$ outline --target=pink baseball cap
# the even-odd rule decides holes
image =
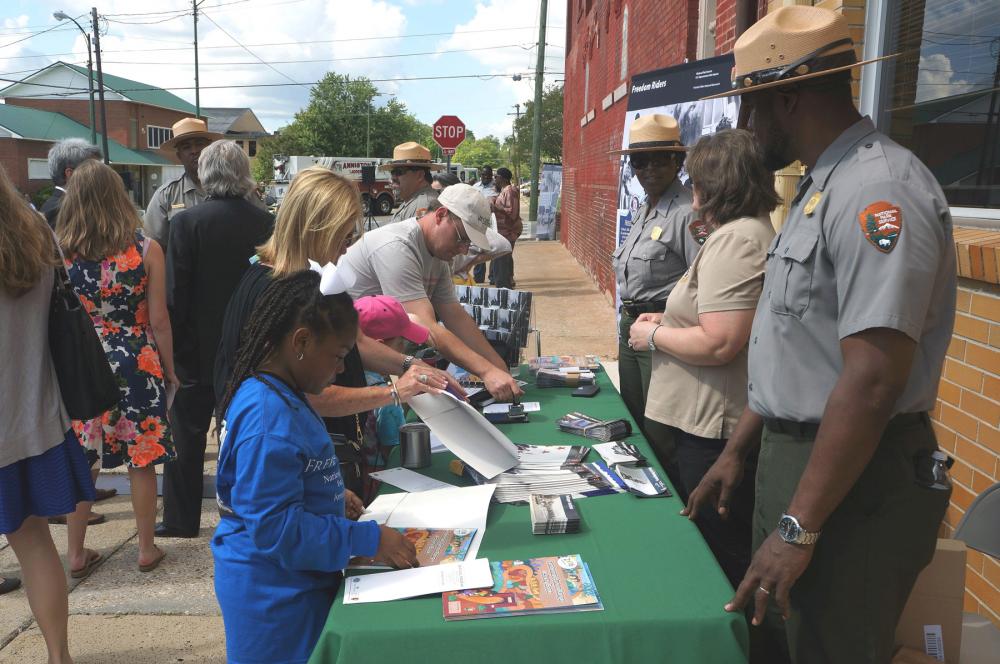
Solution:
[[[359,325],[366,336],[379,340],[383,340],[401,336],[410,341],[417,344],[424,344],[429,336],[429,330],[425,327],[412,321],[403,307],[396,299],[383,295],[361,297],[355,301],[354,305],[359,317]]]

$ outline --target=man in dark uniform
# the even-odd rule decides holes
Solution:
[[[850,70],[858,64],[846,20],[841,14],[809,6],[789,6],[771,13],[744,33],[735,44],[735,94],[744,94],[740,120],[757,136],[770,167],[777,170],[798,159],[809,168],[789,206],[788,218],[769,250],[763,293],[755,317],[749,349],[748,407],[721,456],[689,499],[689,513],[713,504],[724,515],[750,449],[760,446],[756,485],[753,561],[727,610],[738,611],[750,603],[754,625],[765,624],[766,661],[888,663],[892,655],[895,628],[916,577],[934,553],[938,528],[949,500],[950,486],[938,480],[944,471],[927,412],[934,406],[943,359],[952,333],[956,291],[956,270],[950,210],[937,180],[915,156],[880,133],[852,105]]]

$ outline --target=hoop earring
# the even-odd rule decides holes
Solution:
[[[304,353],[300,352],[297,357],[298,362],[299,361],[302,361],[304,357]]]

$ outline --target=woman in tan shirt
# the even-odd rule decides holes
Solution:
[[[663,314],[642,314],[630,330],[631,345],[655,350],[645,416],[667,426],[674,437],[682,495],[690,493],[718,457],[747,402],[747,351],[753,317],[762,288],[767,249],[775,233],[767,215],[779,200],[756,143],[746,130],[726,130],[702,138],[689,154],[686,162],[694,193],[693,209],[700,215],[703,244],[698,255],[672,291]],[[753,501],[753,472],[749,472],[738,492],[744,494],[731,499],[732,513],[725,522],[715,512],[698,514],[696,523],[734,587],[741,581],[749,563]]]

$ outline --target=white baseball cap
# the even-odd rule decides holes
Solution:
[[[478,247],[488,251],[491,244],[485,233],[490,226],[491,213],[490,206],[486,198],[473,187],[463,182],[446,187],[438,197],[439,204],[460,218],[472,243]]]

